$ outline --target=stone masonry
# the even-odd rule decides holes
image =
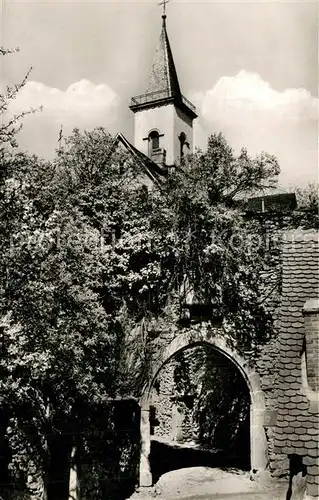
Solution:
[[[251,400],[250,438],[251,458],[251,469],[255,471],[266,469],[275,477],[289,476],[291,469],[291,456],[298,454],[307,468],[308,497],[312,499],[317,498],[318,482],[318,440],[316,428],[318,424],[318,336],[318,319],[317,302],[308,300],[318,296],[318,238],[315,231],[298,229],[293,237],[290,232],[283,234],[283,243],[280,260],[283,271],[280,307],[274,313],[276,331],[272,339],[260,349],[257,358],[250,352],[239,353],[232,347],[222,331],[208,322],[181,328],[173,325],[154,341],[152,371],[149,383],[141,399],[142,408],[147,411],[152,401],[152,393],[157,390],[155,382],[162,368],[181,350],[201,344],[208,344],[232,361],[241,373],[246,381]],[[172,404],[168,405],[168,398],[157,395],[157,403],[166,409],[165,433],[172,432],[172,424],[169,420]],[[167,382],[172,379],[172,375],[166,372]],[[141,471],[141,485],[143,482],[143,471]],[[295,238],[292,243],[289,238]]]

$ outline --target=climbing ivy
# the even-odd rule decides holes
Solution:
[[[264,249],[252,240],[259,230],[258,224],[246,221],[236,203],[236,197],[274,184],[279,169],[275,157],[264,154],[252,159],[244,150],[237,157],[221,134],[209,138],[207,153],[199,151],[189,157],[181,167],[173,169],[161,187],[147,188],[141,165],[125,152],[114,146],[114,141],[104,129],[98,128],[90,132],[75,131],[61,143],[53,162],[45,162],[31,155],[7,148],[1,171],[0,224],[3,237],[1,241],[0,306],[2,344],[0,394],[4,417],[5,438],[11,450],[11,466],[16,476],[27,477],[28,461],[31,456],[52,495],[57,472],[50,459],[61,445],[61,453],[70,458],[73,447],[80,446],[82,426],[91,424],[90,410],[119,395],[139,395],[147,378],[151,360],[152,344],[166,328],[178,330],[190,321],[208,319],[215,321],[241,348],[253,348],[269,336],[271,325],[266,303],[261,300],[259,280],[264,261]]]

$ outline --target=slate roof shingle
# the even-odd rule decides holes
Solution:
[[[155,92],[166,91],[169,97],[181,97],[181,92],[176,69],[169,41],[166,29],[166,16],[162,16],[163,20],[162,25],[162,29],[159,41],[153,61],[152,66],[147,85],[146,93]]]
[[[305,328],[302,310],[306,301],[318,296],[319,284],[319,248],[318,233],[312,230],[295,230],[284,233],[283,242],[282,265],[282,298],[278,315],[279,343],[280,354],[278,410],[275,437],[275,447],[279,453],[303,455],[304,464],[309,465],[307,472],[312,477],[312,481],[318,484],[319,479],[318,470],[315,466],[319,458],[319,421],[318,406],[311,404],[302,386],[301,357],[304,348]]]

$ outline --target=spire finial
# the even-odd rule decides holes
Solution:
[[[163,6],[163,11],[162,18],[164,22],[166,18],[166,4],[169,3],[170,0],[161,0],[158,4]]]

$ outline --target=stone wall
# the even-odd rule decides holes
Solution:
[[[194,423],[191,418],[191,412],[187,405],[179,400],[177,405],[176,396],[176,384],[174,380],[174,371],[178,363],[174,358],[160,370],[152,391],[152,403],[156,408],[155,424],[153,431],[154,438],[160,438],[170,441],[196,442],[198,429],[194,428]],[[246,353],[259,376],[265,402],[265,411],[263,416],[264,428],[268,446],[269,469],[272,475],[279,477],[288,475],[289,464],[286,457],[275,452],[274,441],[274,427],[276,423],[276,417],[278,390],[277,366],[279,353],[277,340],[275,335],[268,343],[261,347],[257,355]],[[158,349],[162,351],[165,345],[170,344],[172,335],[162,336]],[[177,411],[178,407],[180,409],[179,416]]]
[[[310,216],[306,213],[296,211],[288,214],[276,213],[268,213],[247,215],[259,220],[264,229],[264,238],[262,242],[268,255],[269,260],[262,277],[263,286],[262,292],[266,295],[270,291],[269,297],[265,299],[266,304],[274,322],[274,330],[273,337],[259,349],[257,356],[252,356],[249,352],[244,355],[259,376],[265,404],[265,412],[263,419],[268,446],[269,469],[274,476],[280,477],[288,474],[289,464],[286,456],[275,451],[274,440],[274,433],[277,415],[279,383],[278,379],[279,347],[277,337],[277,328],[279,305],[281,293],[281,251],[283,234],[287,229],[294,228],[306,229],[310,227],[318,227],[318,219],[316,215]],[[155,435],[169,438],[174,436],[173,409],[172,395],[174,363],[170,363],[160,374],[160,390],[154,389],[152,396],[160,417],[160,425],[154,428]],[[182,334],[176,325],[171,325],[169,329],[164,329],[159,338],[154,342],[153,363],[156,364],[166,346],[170,344],[176,336]],[[187,409],[183,410],[187,417]]]
[[[319,356],[319,297],[311,299],[306,302],[303,308],[304,321],[305,325],[305,351],[306,361],[307,383],[310,390],[319,393],[319,368],[318,364]]]
[[[166,365],[160,373],[152,392],[152,398],[151,402],[155,409],[155,424],[151,432],[154,437],[159,437],[169,441],[174,441],[174,432],[173,409],[172,394],[174,391],[174,371],[176,364],[175,360]]]
[[[279,349],[279,344],[276,336],[272,340],[262,347],[260,355],[256,361],[256,367],[259,374],[260,374],[261,386],[265,396],[265,402],[266,410],[264,426],[267,438],[268,448],[269,467],[271,474],[275,477],[287,476],[289,472],[289,462],[286,456],[275,451],[275,428],[278,403],[278,371]]]
[[[25,487],[21,492],[16,491],[3,494],[3,498],[7,500],[44,500],[48,498],[52,500],[74,500],[81,498],[81,500],[111,500],[130,497],[138,483],[138,468],[140,448],[140,407],[137,401],[132,398],[108,401],[105,407],[96,409],[96,413],[91,415],[94,426],[86,426],[83,421],[83,431],[81,435],[74,434],[73,439],[78,445],[72,449],[68,462],[64,463],[62,454],[50,454],[55,457],[50,463],[50,472],[45,485],[44,476],[30,459],[26,465],[27,469]],[[61,464],[63,469],[63,474],[61,474]],[[62,442],[66,442],[65,436]]]
[[[234,363],[209,345],[192,347],[179,354],[163,367],[158,376],[152,392],[151,402],[156,408],[155,425],[153,429],[154,439],[163,439],[171,443],[178,442],[199,449],[208,449],[215,453],[225,453],[226,449],[231,450],[233,454],[239,453],[246,457],[242,464],[247,466],[248,460],[250,436],[249,431],[249,416],[250,396],[248,387],[242,375]]]

